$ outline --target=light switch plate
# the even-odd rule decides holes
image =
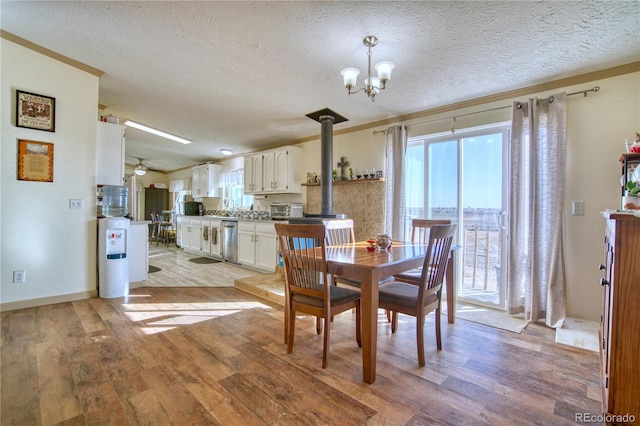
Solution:
[[[81,199],[70,199],[69,202],[69,209],[82,209],[83,207],[83,200]]]
[[[584,216],[585,214],[585,202],[583,201],[573,201],[572,204],[572,215],[575,216]]]

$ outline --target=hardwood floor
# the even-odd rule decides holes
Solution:
[[[293,354],[287,354],[283,338],[283,310],[233,288],[136,288],[128,298],[83,300],[1,313],[1,425],[265,425],[296,425],[313,424],[336,425],[417,425],[422,424],[479,425],[574,424],[575,413],[601,414],[597,353],[555,344],[553,330],[532,324],[520,335],[461,320],[452,325],[443,320],[443,351],[436,351],[433,314],[427,317],[426,367],[418,368],[414,318],[402,316],[397,335],[390,335],[390,325],[380,316],[377,379],[373,386],[362,383],[361,353],[355,341],[355,315],[348,311],[336,317],[332,329],[328,369],[321,369],[322,337],[315,334],[315,320],[306,316],[297,321]]]

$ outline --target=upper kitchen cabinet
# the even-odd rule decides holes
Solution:
[[[301,193],[301,174],[300,170],[301,154],[301,148],[290,146],[286,146],[277,149],[266,151],[258,154],[254,154],[245,157],[245,193],[260,194],[285,193]]]
[[[96,151],[96,183],[100,185],[124,185],[125,126],[106,122],[105,122],[97,122]]]
[[[220,197],[220,191],[218,184],[221,166],[216,164],[204,164],[206,165],[197,166],[192,168],[192,195],[195,197]]]
[[[263,190],[263,156],[261,152],[260,154],[255,154],[244,156],[244,190],[245,194],[260,194]]]

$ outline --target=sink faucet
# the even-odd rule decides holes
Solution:
[[[235,203],[233,199],[229,198],[225,198],[223,204],[225,209],[230,209],[231,211],[235,211]]]

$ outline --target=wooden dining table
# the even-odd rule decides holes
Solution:
[[[328,266],[328,273],[358,280],[361,282],[361,315],[363,374],[363,381],[370,384],[375,383],[376,375],[378,311],[379,283],[381,279],[422,266],[427,248],[427,244],[394,241],[389,249],[368,251],[366,242],[326,247],[326,258]],[[451,255],[446,274],[446,283],[448,318],[450,323],[454,322],[454,296],[453,273],[454,268]]]

